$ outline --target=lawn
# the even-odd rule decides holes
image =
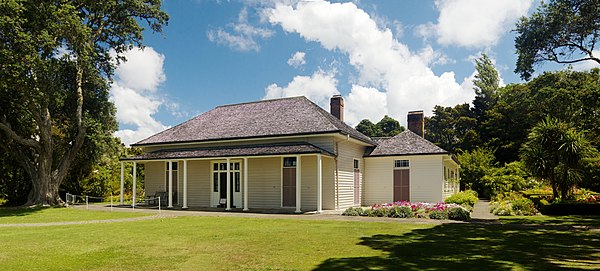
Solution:
[[[0,224],[31,223],[63,222],[76,221],[99,220],[111,219],[130,218],[150,215],[151,214],[128,212],[106,212],[88,211],[80,209],[66,208],[0,208]]]
[[[561,269],[582,270],[600,269],[600,231],[563,231],[544,226],[524,228],[509,224],[499,225],[470,224],[466,223],[437,225],[381,222],[347,221],[328,221],[226,217],[180,217],[130,222],[39,227],[1,228],[0,233],[0,264],[3,270],[253,270],[499,270],[557,270]]]

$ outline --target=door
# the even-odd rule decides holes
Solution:
[[[393,192],[394,202],[399,201],[410,201],[410,169],[395,169],[394,172],[394,179]]]
[[[282,205],[285,207],[296,207],[296,168],[283,168],[283,196]]]
[[[213,162],[212,172],[213,172],[212,188],[213,194],[212,192],[211,206],[215,207],[220,206],[226,206],[227,193],[228,185],[230,188],[230,201],[231,209],[242,205],[241,176],[241,162],[230,162],[230,184],[227,183],[227,162]]]

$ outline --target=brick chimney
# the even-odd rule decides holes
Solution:
[[[418,111],[409,111],[407,116],[408,128],[411,131],[422,137],[424,137],[424,115],[422,110]]]
[[[330,113],[334,116],[341,120],[343,123],[344,119],[344,101],[341,95],[335,95],[331,98],[330,103]]]

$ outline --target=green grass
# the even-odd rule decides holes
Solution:
[[[74,221],[99,220],[127,218],[145,216],[150,215],[145,213],[123,212],[86,211],[88,210],[68,208],[0,208],[0,224],[31,223],[45,223],[49,222]]]
[[[41,227],[0,228],[0,264],[3,270],[298,270],[528,270],[558,270],[563,269],[580,270],[600,268],[600,233],[596,231],[562,231],[544,227],[517,227],[513,225],[447,224],[442,225],[348,221],[325,221],[228,217],[179,217],[129,222]]]
[[[587,226],[600,227],[600,216],[583,216],[579,215],[559,216],[553,216],[539,215],[537,216],[508,216],[500,217],[500,221],[505,224],[532,224],[536,225],[559,226]]]

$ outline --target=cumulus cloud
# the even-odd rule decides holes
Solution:
[[[291,82],[287,86],[283,87],[273,84],[269,85],[265,90],[265,95],[262,99],[271,99],[284,97],[305,96],[323,108],[328,108],[330,97],[340,93],[337,89],[337,82],[334,72],[325,72],[321,70],[318,70],[310,76],[295,76]]]
[[[385,92],[382,92],[375,88],[364,87],[357,85],[353,85],[350,93],[345,99],[345,121],[349,123],[356,124],[365,118],[376,122],[383,118],[388,112],[387,105],[387,96]]]
[[[306,64],[305,57],[305,52],[296,51],[287,61],[288,65],[289,65],[295,68],[299,68],[303,65]]]
[[[166,79],[163,69],[164,55],[160,54],[150,47],[146,47],[145,49],[135,48],[122,54],[128,60],[119,64],[115,71],[116,75],[116,80],[111,86],[111,99],[117,108],[117,112],[116,116],[119,123],[136,126],[136,130],[128,129],[120,130],[115,133],[115,136],[120,137],[125,144],[129,145],[165,129],[169,128],[156,120],[153,116],[164,102],[164,100],[156,95],[157,89]],[[112,57],[117,56],[112,51]]]
[[[399,120],[405,120],[407,111],[421,109],[430,112],[434,105],[452,105],[472,100],[474,96],[473,90],[464,90],[456,80],[453,72],[447,72],[436,76],[429,66],[432,62],[432,52],[427,54],[411,52],[408,47],[394,38],[391,29],[378,27],[377,23],[365,12],[352,3],[331,3],[323,1],[312,1],[289,5],[279,4],[265,12],[272,24],[281,26],[286,32],[297,33],[306,40],[320,43],[323,48],[334,51],[338,51],[348,56],[349,62],[358,72],[358,77],[350,94],[346,98],[349,102],[346,108],[357,116],[348,118],[348,123],[354,125],[362,116],[370,115],[377,119],[383,112]],[[373,98],[361,101],[357,97],[364,97],[371,93]],[[368,111],[374,108],[382,111]],[[330,94],[320,96],[329,98]]]
[[[500,38],[514,27],[514,23],[522,16],[526,15],[533,3],[533,0],[504,0],[500,1],[494,0],[436,0],[435,4],[440,13],[436,24],[430,23],[421,25],[416,28],[417,33],[426,38],[431,37],[435,37],[438,43],[445,45],[456,45],[465,47],[478,48],[496,45]]]
[[[245,6],[240,12],[238,16],[238,22],[236,23],[229,24],[230,32],[221,28],[214,30],[208,30],[207,35],[208,39],[212,42],[230,47],[231,49],[241,51],[260,51],[260,46],[257,40],[260,39],[265,39],[271,37],[274,33],[271,29],[257,27],[248,23],[248,12]]]

